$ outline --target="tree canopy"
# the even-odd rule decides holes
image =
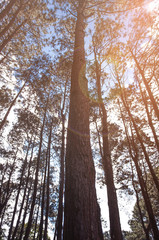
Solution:
[[[0,3],[0,113],[0,170],[1,174],[0,183],[0,239],[16,240],[42,239],[73,240],[110,240],[159,239],[159,176],[158,172],[159,164],[159,69],[158,42],[159,32],[158,25],[159,3],[155,0],[129,1],[73,0],[5,0]],[[130,200],[134,198],[133,210],[128,222],[130,228],[123,226],[124,199]],[[100,200],[99,188],[108,190],[103,205]],[[103,219],[103,213],[108,206],[107,219]]]

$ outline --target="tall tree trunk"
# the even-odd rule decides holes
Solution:
[[[43,138],[43,134],[45,122],[47,109],[49,100],[49,96],[48,95],[47,103],[46,103],[44,115],[43,120],[42,127],[41,125],[40,140],[38,154],[37,158],[36,171],[35,175],[34,186],[32,200],[31,208],[28,222],[24,238],[24,240],[28,240],[31,228],[32,222],[33,214],[35,203],[37,193],[38,179],[40,164],[40,160],[42,144]]]
[[[132,50],[130,49],[131,54],[135,62],[141,76],[144,84],[149,95],[151,102],[153,106],[153,108],[155,112],[156,116],[158,119],[159,121],[159,110],[156,102],[152,92],[148,83],[145,77],[143,70],[142,70],[140,65],[135,55],[134,55]]]
[[[159,193],[159,181],[157,177],[150,161],[150,160],[149,156],[146,150],[146,148],[144,144],[140,133],[139,132],[138,128],[136,124],[132,114],[131,113],[130,109],[125,98],[124,99],[124,94],[120,84],[119,79],[118,80],[118,81],[121,92],[120,97],[121,95],[121,99],[126,110],[131,120],[136,133],[138,139],[140,143],[142,150],[144,154],[145,159],[149,168],[151,174],[154,182]]]
[[[47,232],[48,224],[49,208],[49,204],[50,200],[49,202],[50,196],[50,153],[51,143],[52,129],[53,119],[51,123],[49,138],[48,147],[48,164],[47,168],[48,166],[47,173],[47,192],[46,205],[46,209],[45,222],[44,235],[44,239],[47,240]]]
[[[136,188],[134,180],[134,173],[133,169],[132,160],[130,160],[131,167],[132,173],[132,183],[136,196],[136,201],[138,209],[141,222],[142,226],[146,236],[146,240],[150,240],[149,233],[148,229],[146,228],[144,222],[142,214],[142,211],[140,205],[140,201],[138,191]],[[125,123],[124,123],[125,131],[127,131]],[[129,151],[132,155],[132,153],[130,149],[130,145],[129,147]],[[127,137],[128,139],[128,133],[126,133]],[[124,119],[122,120],[124,121]],[[131,157],[132,159],[132,156]]]
[[[149,233],[148,229],[146,228],[143,220],[142,212],[140,206],[139,198],[137,190],[134,188],[136,194],[137,204],[138,209],[141,221],[142,226],[146,236],[146,240],[150,240]]]
[[[156,222],[152,207],[149,197],[148,193],[147,192],[146,185],[142,177],[142,173],[138,164],[138,159],[136,158],[134,158],[134,161],[136,168],[139,181],[142,193],[145,203],[145,204],[148,214],[152,229],[154,236],[154,240],[158,240],[159,238],[159,233]]]
[[[20,4],[20,5],[13,15],[12,19],[10,21],[7,25],[8,26],[4,26],[6,27],[0,32],[0,38],[3,37],[6,32],[11,28],[14,23],[17,16],[21,10],[22,6],[22,4]]]
[[[83,11],[85,6],[85,0],[80,0],[77,12],[77,19],[75,33],[75,42],[73,62],[71,80],[71,84],[70,107],[68,129],[66,153],[66,174],[65,195],[64,218],[64,240],[102,240],[103,236],[101,227],[100,212],[96,197],[95,180],[95,172],[90,143],[89,118],[89,102],[87,82],[85,75],[85,61],[84,40],[85,32],[84,34],[85,27]]]
[[[41,196],[41,190],[42,190],[40,187],[40,192],[38,200],[38,202],[37,206],[38,204],[37,209],[35,222],[34,233],[33,240],[34,240],[38,239],[39,231],[37,234],[38,222],[40,208]],[[41,183],[42,185],[42,180]]]
[[[23,167],[22,165],[20,180],[17,193],[14,207],[12,219],[10,226],[9,232],[8,239],[9,240],[11,239],[12,230],[15,216],[17,208],[17,206],[18,202],[21,189],[22,185],[22,183],[24,175],[25,169],[27,164],[27,160],[30,147],[30,143],[29,142],[27,149],[26,156],[24,160]],[[12,239],[13,240],[13,237]]]
[[[2,198],[2,188],[0,188],[0,197],[1,195],[0,202],[0,217],[3,213],[3,217],[4,215],[5,205],[6,207],[5,202],[6,200],[4,196]],[[3,186],[6,174],[7,174],[9,164],[7,160],[6,166],[4,166],[4,168],[3,175],[2,173],[0,184],[1,182],[1,186]],[[1,218],[1,222],[2,224],[2,220]]]
[[[14,4],[15,4],[17,0],[10,0],[10,1],[2,11],[1,10],[0,16],[0,20],[6,16],[9,12]]]
[[[7,118],[9,114],[17,99],[21,93],[24,88],[26,84],[26,80],[25,82],[16,96],[11,103],[10,106],[7,111],[3,119],[0,124],[0,130],[1,130],[6,122]]]
[[[25,205],[25,207],[23,215],[23,220],[22,221],[21,228],[18,240],[22,240],[22,239],[24,235],[24,227],[27,214],[27,212],[29,208],[29,203],[31,192],[32,187],[33,183],[31,181],[28,189],[27,196],[27,197]]]
[[[34,144],[33,144],[30,158],[29,163],[27,176],[26,181],[26,183],[24,187],[24,192],[22,201],[21,206],[20,208],[18,217],[16,225],[12,236],[12,240],[14,240],[16,236],[18,228],[20,221],[23,208],[25,200],[28,187],[29,181],[30,172],[32,160],[34,147]]]
[[[18,149],[17,149],[14,157],[12,167],[11,165],[11,170],[9,174],[9,178],[6,186],[6,190],[5,193],[6,193],[3,197],[0,203],[0,215],[1,215],[4,208],[5,208],[10,197],[10,192],[9,194],[10,189],[10,185],[12,176],[15,169],[15,163],[17,159]]]
[[[141,87],[141,85],[139,79],[137,78],[138,83],[139,85],[140,91],[142,98],[142,99],[144,103],[145,108],[148,120],[149,125],[151,128],[154,138],[156,145],[156,146],[159,152],[159,143],[157,135],[154,127],[150,113],[148,109],[148,106],[146,97]]]
[[[61,240],[62,234],[62,230],[63,214],[63,198],[64,182],[64,160],[65,154],[64,150],[65,148],[64,144],[65,138],[65,117],[63,113],[62,116],[62,140],[61,153],[61,157],[60,162],[61,160],[60,167],[60,178],[59,195],[59,203],[58,208],[57,225],[57,240]]]
[[[38,240],[42,240],[43,232],[44,215],[45,201],[46,183],[47,166],[48,162],[48,147],[47,149],[46,158],[45,165],[44,178],[42,188],[42,193],[41,208],[41,215],[39,227],[39,236]]]
[[[0,46],[0,53],[11,40],[20,29],[27,21],[27,19],[26,19],[22,21],[22,23],[18,25],[14,31],[14,32],[11,33],[8,37],[9,38],[4,39],[4,40]]]
[[[11,48],[5,55],[1,54],[3,57],[2,59],[1,57],[0,64],[2,64],[3,63],[6,58],[7,58],[11,51]]]
[[[124,117],[122,113],[121,108],[120,109],[121,117],[124,125],[125,131],[126,136],[129,147],[129,152],[132,159],[135,165],[139,182],[141,189],[142,193],[146,208],[149,218],[149,219],[152,229],[154,236],[154,240],[158,240],[159,238],[159,233],[156,222],[153,211],[149,196],[147,190],[145,182],[142,176],[142,172],[139,165],[138,152],[134,139],[133,140],[132,146],[131,148],[131,146],[128,134],[125,123]],[[135,155],[133,155],[132,151],[132,147],[135,153]]]
[[[65,85],[65,89],[64,94],[62,107],[61,112],[62,129],[61,144],[61,148],[60,165],[60,170],[59,187],[59,195],[58,212],[56,224],[56,227],[54,237],[54,239],[57,234],[57,240],[61,240],[62,238],[62,234],[63,216],[63,202],[64,184],[64,175],[65,175],[64,171],[65,151],[65,112],[64,114],[66,98],[67,82],[68,82],[66,79]]]
[[[112,240],[121,240],[123,239],[122,234],[120,220],[116,191],[114,183],[113,174],[111,155],[109,144],[108,134],[108,130],[107,113],[103,102],[101,90],[101,66],[98,62],[97,59],[95,45],[94,48],[95,63],[96,79],[96,85],[97,89],[99,106],[101,114],[102,127],[103,151],[102,161],[107,187],[108,204],[109,208],[110,229],[110,233],[111,237]]]

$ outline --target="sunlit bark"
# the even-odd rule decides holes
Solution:
[[[85,75],[85,61],[84,40],[85,32],[84,34],[85,27],[83,11],[85,6],[86,1],[83,0],[78,2],[77,18],[75,34],[75,41],[73,63],[72,69],[71,84],[70,107],[68,129],[66,152],[66,172],[65,195],[64,218],[64,240],[82,240],[86,239],[91,240],[103,240],[100,218],[100,212],[96,197],[95,182],[95,171],[92,156],[90,144],[89,117],[89,103],[87,81]]]

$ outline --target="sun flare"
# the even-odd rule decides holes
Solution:
[[[159,10],[159,0],[153,0],[149,2],[146,7],[147,11],[151,12],[154,11]]]

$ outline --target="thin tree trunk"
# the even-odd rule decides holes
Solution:
[[[12,174],[13,174],[16,160],[18,151],[18,148],[15,154],[15,158],[14,156],[12,167],[11,165],[11,170],[9,174],[9,177],[6,188],[6,193],[2,199],[1,203],[0,204],[0,216],[2,212],[4,208],[5,208],[10,197],[9,191],[10,189],[10,185]]]
[[[159,182],[154,170],[150,161],[149,156],[147,152],[144,144],[142,140],[142,138],[139,132],[138,128],[132,115],[130,111],[130,109],[125,99],[124,100],[124,96],[120,83],[118,79],[119,86],[121,91],[121,99],[125,108],[126,109],[129,116],[132,122],[134,128],[136,132],[138,140],[139,140],[142,150],[144,154],[145,159],[149,168],[151,174],[154,182],[158,191],[159,191]]]
[[[24,235],[24,230],[25,222],[27,214],[27,210],[29,209],[29,202],[31,191],[32,185],[33,185],[31,181],[30,183],[30,187],[29,185],[27,196],[26,203],[23,216],[23,220],[22,221],[20,234],[18,240],[22,240],[22,238]]]
[[[62,230],[63,214],[63,197],[64,181],[64,164],[65,150],[64,152],[65,146],[64,142],[65,140],[65,117],[63,113],[62,114],[62,138],[61,155],[60,172],[60,178],[59,195],[59,203],[58,208],[57,225],[57,240],[61,240],[62,234]]]
[[[48,163],[47,178],[47,192],[46,207],[45,223],[44,234],[44,239],[47,240],[47,232],[48,224],[49,208],[49,204],[50,200],[49,202],[50,196],[50,151],[51,143],[52,127],[53,121],[52,119],[51,125],[49,137],[48,148]]]
[[[10,0],[10,1],[7,5],[2,11],[0,14],[0,20],[6,16],[9,12],[14,4],[15,4],[17,0]]]
[[[138,79],[137,80],[139,85],[140,91],[142,97],[142,101],[143,100],[146,112],[149,124],[149,125],[151,128],[154,138],[158,151],[159,151],[159,143],[158,138],[156,134],[156,133],[152,120],[151,116],[149,112],[146,98],[144,95],[144,92],[142,90],[141,85]]]
[[[45,166],[44,177],[42,190],[42,194],[41,209],[41,217],[39,227],[39,236],[38,240],[42,240],[43,231],[44,215],[45,200],[45,196],[46,180],[47,169],[48,159],[48,147],[47,149],[46,157]]]
[[[34,208],[35,204],[36,197],[37,191],[38,181],[38,177],[40,165],[41,147],[42,149],[43,134],[44,128],[46,115],[47,109],[49,99],[49,95],[47,101],[44,114],[43,121],[40,134],[40,139],[38,155],[37,159],[36,170],[34,183],[34,187],[33,191],[32,200],[31,208],[28,222],[24,238],[24,240],[28,240],[31,228],[32,221]]]
[[[142,172],[139,166],[138,152],[136,146],[135,147],[135,142],[133,139],[133,148],[135,153],[135,157],[133,154],[131,149],[131,145],[129,139],[129,138],[126,127],[124,117],[121,111],[121,107],[120,109],[121,117],[123,121],[126,136],[129,147],[129,152],[131,157],[134,162],[136,169],[138,178],[144,200],[145,204],[148,214],[152,229],[154,236],[154,240],[158,240],[159,238],[159,232],[157,227],[155,218],[153,212],[152,206],[150,201],[149,194],[148,196],[146,185],[142,176]]]
[[[3,57],[2,59],[1,57],[0,64],[4,63],[3,62],[8,56],[11,51],[10,49],[5,55],[5,56],[1,54]]]
[[[26,84],[26,80],[25,82],[16,96],[11,103],[10,106],[7,111],[3,119],[0,124],[0,130],[1,130],[6,122],[7,119],[9,114],[17,99],[21,93],[24,88]]]
[[[13,25],[16,18],[18,14],[21,10],[22,6],[22,3],[18,8],[13,15],[12,19],[10,21],[6,27],[5,25],[5,27],[0,33],[0,38],[2,38],[5,34],[12,26]]]
[[[68,129],[66,153],[66,171],[65,194],[64,219],[64,240],[102,240],[103,236],[101,227],[100,212],[96,197],[95,180],[95,172],[90,143],[89,118],[89,102],[87,82],[85,75],[85,62],[84,39],[85,34],[84,31],[84,26],[85,26],[83,13],[86,2],[85,0],[78,1],[77,19],[75,33],[75,43],[73,61],[71,80],[71,84],[70,107]]]
[[[132,161],[129,163],[131,163],[132,175],[132,183],[136,196],[136,200],[139,213],[141,221],[142,226],[146,236],[146,240],[150,240],[149,233],[149,232],[145,226],[143,219],[142,212],[140,205],[140,202],[137,189],[136,189],[134,181],[134,174],[133,170]],[[125,127],[125,131],[127,131],[126,129],[126,125]],[[128,133],[126,133],[127,135],[128,138]],[[130,150],[130,145],[129,148]]]
[[[156,116],[158,119],[159,121],[159,110],[157,104],[155,100],[152,92],[145,77],[143,70],[142,70],[138,61],[136,57],[133,53],[131,49],[130,50],[131,54],[135,62],[140,74],[142,77],[143,82],[149,95],[151,102],[153,106],[153,108],[155,112]]]
[[[55,237],[57,233],[57,240],[61,240],[62,238],[62,234],[63,216],[63,201],[64,183],[64,174],[65,176],[64,170],[65,152],[65,114],[64,112],[66,99],[67,81],[65,83],[65,89],[64,94],[62,107],[61,111],[62,129],[62,134],[61,141],[62,139],[61,149],[60,164],[60,168],[59,191],[59,198],[58,209],[58,213],[56,225],[55,235]]]
[[[136,188],[135,190],[137,201],[137,205],[140,217],[142,226],[146,236],[146,240],[150,240],[149,233],[146,228],[144,224],[143,218],[142,215],[142,211],[141,211],[139,199],[138,194]]]
[[[30,158],[29,163],[27,177],[26,181],[26,185],[24,187],[24,192],[22,201],[18,217],[15,229],[14,230],[12,237],[12,240],[14,240],[17,233],[18,228],[20,221],[23,208],[24,204],[27,191],[29,182],[29,179],[31,166],[33,155],[34,145],[33,145]]]
[[[21,24],[17,26],[13,33],[10,34],[7,39],[4,40],[0,46],[0,53],[4,48],[11,40],[14,36],[20,29],[27,21],[27,19],[25,19]]]
[[[103,148],[102,148],[102,143],[101,143],[100,134],[98,128],[97,122],[95,121],[95,124],[96,124],[97,137],[98,136],[99,151],[100,151],[101,159],[103,159]],[[103,161],[103,160],[102,161]]]
[[[27,151],[25,159],[22,167],[21,172],[20,180],[18,190],[16,197],[14,208],[13,213],[12,220],[10,226],[8,237],[8,240],[10,240],[11,238],[12,230],[15,216],[17,208],[17,206],[18,202],[21,189],[22,185],[23,175],[24,177],[24,172],[26,167],[28,155],[30,147],[30,142],[27,148]],[[12,239],[13,240],[13,237]]]
[[[38,201],[38,207],[36,215],[36,219],[35,224],[34,233],[33,240],[39,239],[39,230],[38,233],[37,232],[38,225],[38,220],[40,208],[41,196],[42,188],[40,188],[40,191]],[[41,181],[41,186],[42,184],[42,179]],[[37,234],[37,235],[36,237],[36,232]]]
[[[146,186],[142,177],[142,173],[139,167],[138,163],[138,159],[136,158],[134,158],[134,161],[136,168],[138,176],[141,189],[142,193],[145,203],[151,225],[154,236],[154,240],[158,240],[159,238],[159,233],[156,222],[153,212],[152,206],[146,189]]]
[[[2,198],[2,188],[0,188],[0,194],[1,198],[0,205],[0,215],[1,219],[0,228],[0,230],[3,222],[3,220],[5,213],[6,205],[8,200],[8,196],[7,198],[4,198],[4,195]],[[2,177],[1,178],[1,186],[3,186],[5,177],[5,175],[8,169],[8,165],[9,165],[7,161]]]
[[[123,239],[122,234],[120,220],[116,191],[114,183],[112,163],[108,136],[108,130],[107,113],[103,102],[101,90],[101,67],[97,61],[96,50],[94,46],[95,65],[96,69],[95,68],[96,74],[96,84],[98,96],[99,107],[101,111],[101,115],[102,127],[103,148],[103,155],[102,160],[105,176],[107,188],[108,201],[109,211],[110,227],[110,231],[111,239],[114,240],[121,240]]]

